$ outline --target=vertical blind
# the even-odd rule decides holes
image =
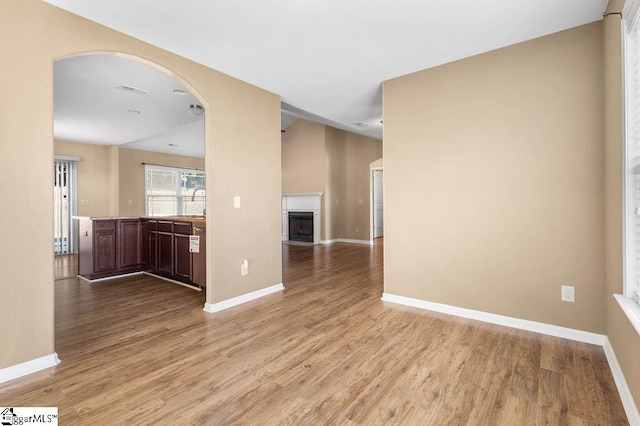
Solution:
[[[75,161],[68,160],[56,159],[54,162],[54,254],[66,254],[73,253],[75,249],[74,245],[72,217],[75,213],[75,195],[76,191],[75,178]]]

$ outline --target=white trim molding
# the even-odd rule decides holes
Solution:
[[[56,366],[61,362],[56,352],[52,354],[48,355],[29,361],[1,369],[0,372],[0,383],[2,383],[28,375],[44,369]]]
[[[640,425],[640,416],[613,349],[607,336],[599,334],[527,320],[500,315],[417,299],[386,293],[382,293],[382,301],[413,307],[460,317],[509,327],[567,339],[597,345],[602,346],[630,425]]]
[[[619,294],[614,294],[613,296],[628,319],[638,334],[640,336],[640,306],[634,300]]]
[[[137,272],[127,273],[125,274],[115,275],[97,279],[92,280],[80,275],[77,275],[77,279],[78,278],[92,284],[94,283],[98,283],[112,280],[122,278],[133,276],[146,274],[147,273],[143,271],[139,271]],[[147,275],[151,275],[153,274],[149,274]]]
[[[605,336],[606,341],[602,346],[617,388],[629,423],[631,425],[640,425],[640,416],[631,392],[629,388],[612,346],[608,338]]]
[[[323,240],[322,239],[321,244],[345,243],[357,244],[368,245],[374,245],[373,241],[369,240],[350,239],[336,238],[338,239],[327,240]]]
[[[206,303],[203,309],[205,312],[212,313],[218,312],[262,297],[285,289],[284,285],[281,283],[249,293],[219,302],[211,304],[212,303]]]
[[[543,323],[479,311],[417,299],[385,293],[383,293],[382,300],[388,302],[409,306],[456,316],[480,321],[548,335],[602,346],[605,342],[606,336],[599,334],[558,326]]]

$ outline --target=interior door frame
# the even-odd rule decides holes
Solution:
[[[375,240],[374,217],[375,211],[374,207],[375,203],[374,198],[374,175],[375,171],[384,171],[384,166],[378,167],[370,167],[370,176],[369,180],[370,186],[370,229],[370,240],[372,244]]]

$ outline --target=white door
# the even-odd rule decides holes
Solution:
[[[383,170],[373,170],[373,218],[374,238],[382,237],[384,233],[383,230]]]

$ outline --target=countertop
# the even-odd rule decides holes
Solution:
[[[86,216],[72,216],[72,219],[80,219],[101,220],[116,220],[121,219],[119,220],[134,219],[138,219],[141,217],[137,216],[94,216],[90,217]]]
[[[96,216],[92,217],[82,216],[72,216],[72,219],[78,219],[101,220],[117,220],[138,219],[161,220],[165,220],[185,222],[204,224],[206,224],[206,218],[202,216],[151,216],[153,217],[145,216]]]
[[[206,224],[206,218],[201,216],[154,216],[150,217],[146,216],[141,216],[140,219],[157,220],[165,220],[196,223],[202,224]]]

